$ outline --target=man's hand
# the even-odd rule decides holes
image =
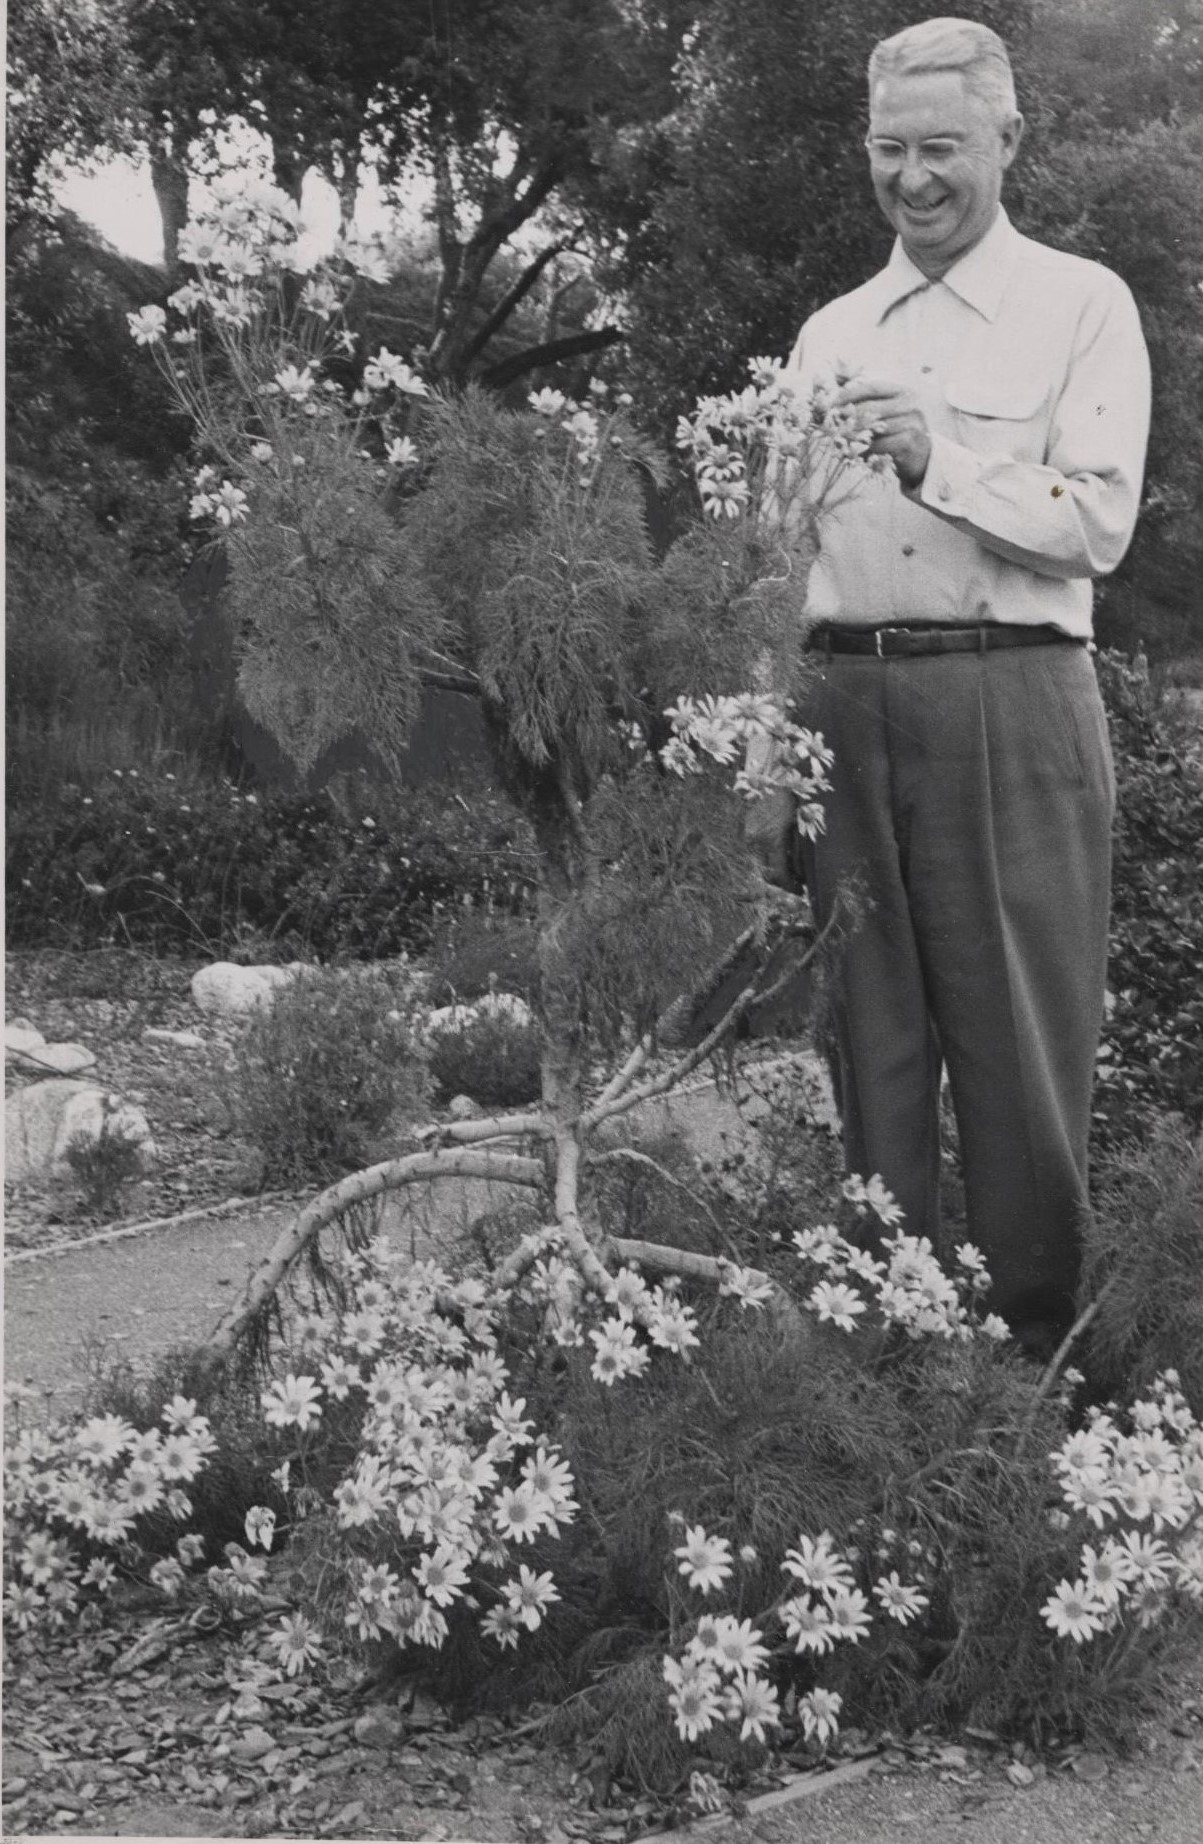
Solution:
[[[914,392],[906,387],[882,378],[856,377],[844,384],[833,399],[836,405],[854,406],[861,427],[872,432],[871,452],[891,456],[904,487],[915,488],[922,482],[930,458],[931,440],[925,415]]]

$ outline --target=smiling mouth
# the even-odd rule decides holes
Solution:
[[[903,199],[901,202],[904,209],[913,216],[925,217],[930,216],[937,212],[946,201],[944,197],[934,201],[924,202],[919,202]]]

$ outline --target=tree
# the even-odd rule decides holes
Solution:
[[[1168,121],[1176,114],[1198,113],[1203,107],[1203,4],[1195,0],[1035,0],[1028,69],[1042,93],[1063,117],[1066,109],[1112,128],[1130,129],[1152,120]]]
[[[1143,639],[1154,655],[1183,653],[1203,641],[1197,582],[1203,569],[1203,330],[1198,279],[1203,270],[1203,117],[1167,122],[1154,120],[1122,133],[1082,121],[1076,134],[1056,141],[1037,138],[1023,171],[1020,226],[1031,234],[1106,264],[1128,281],[1140,308],[1152,363],[1154,404],[1142,514],[1132,548],[1119,571],[1101,587],[1099,632],[1107,642],[1133,648]]]
[[[421,342],[427,374],[459,385],[474,374],[500,386],[537,368],[602,350],[620,337],[614,324],[577,329],[499,358],[489,348],[558,257],[580,244],[582,200],[590,193],[613,138],[667,106],[669,79],[688,11],[681,0],[652,0],[635,7],[607,0],[450,0],[430,9],[352,1],[334,13],[319,0],[271,0],[253,8],[231,1],[197,10],[170,0],[131,0],[130,33],[141,70],[157,189],[163,206],[169,267],[186,205],[183,165],[190,139],[214,116],[245,115],[271,138],[278,179],[295,192],[306,167],[315,166],[338,184],[349,207],[361,156],[373,158],[386,185],[407,171],[427,184],[441,270],[430,324]],[[522,263],[500,291],[493,285],[497,265],[521,238]]]
[[[137,113],[138,93],[122,0],[15,0],[8,10],[7,171],[6,222],[10,238],[51,211],[47,172],[53,155],[66,160],[89,157],[101,145],[109,149],[128,147]]]
[[[887,0],[832,5],[829,0],[719,0],[702,11],[679,71],[673,109],[658,121],[625,136],[616,149],[606,209],[625,234],[607,249],[602,272],[626,302],[631,384],[645,412],[665,427],[698,393],[730,387],[752,353],[788,351],[804,318],[816,307],[864,279],[883,259],[890,240],[872,197],[860,143],[866,110],[864,69],[876,40],[942,7]],[[979,0],[961,10],[1021,44],[1028,14],[1026,0]]]

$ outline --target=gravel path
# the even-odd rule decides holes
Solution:
[[[200,1337],[215,1323],[251,1267],[263,1259],[298,1206],[277,1204],[224,1218],[202,1217],[114,1241],[102,1241],[9,1264],[5,1276],[5,1379],[70,1396],[83,1377],[88,1347],[103,1346],[109,1356],[140,1360]]]

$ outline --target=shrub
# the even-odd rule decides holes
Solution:
[[[1160,1112],[1178,1112],[1197,1125],[1203,1118],[1203,991],[1198,974],[1203,962],[1203,888],[1198,875],[1203,856],[1203,749],[1196,724],[1174,712],[1152,687],[1146,673],[1114,654],[1099,655],[1100,678],[1110,718],[1118,789],[1109,985],[1113,998],[1105,1028],[1096,1088],[1095,1123],[1102,1144],[1145,1136]]]
[[[410,1021],[412,1000],[408,975],[379,968],[303,970],[273,994],[270,1004],[252,1013],[233,1046],[218,1092],[234,1130],[261,1154],[263,1186],[291,1186],[328,1178],[369,1163],[381,1133],[400,1117],[411,1118],[422,1109],[425,1081]]]
[[[1178,1125],[1164,1121],[1143,1147],[1126,1146],[1103,1167],[1087,1237],[1085,1289],[1098,1308],[1088,1335],[1086,1364],[1096,1395],[1147,1387],[1157,1373],[1174,1369],[1193,1408],[1203,1415],[1203,1144]]]
[[[432,1004],[438,1005],[473,1001],[496,989],[518,995],[529,1003],[535,999],[538,983],[536,955],[537,933],[533,918],[495,909],[461,911],[440,922],[434,932],[427,956]]]
[[[113,771],[91,786],[67,786],[54,801],[12,805],[8,818],[6,850],[9,945],[89,948],[113,944],[238,959],[379,958],[424,948],[438,919],[474,907],[520,910],[529,899],[531,867],[519,833],[496,819],[483,850],[478,832],[490,806],[469,817],[457,803],[420,793],[394,797],[392,826],[346,818],[329,798],[241,790],[227,781],[137,770]]]
[[[539,1097],[541,1084],[541,1035],[535,1022],[514,1017],[502,1009],[464,1008],[463,1022],[447,1025],[431,1033],[427,1040],[427,1061],[439,1101],[446,1101],[461,1093],[485,1107],[512,1107],[528,1105]]]

